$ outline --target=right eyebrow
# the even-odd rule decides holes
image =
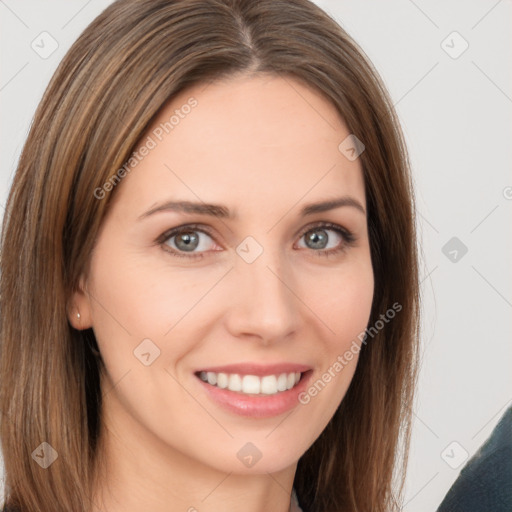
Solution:
[[[137,219],[141,220],[158,212],[165,211],[171,211],[192,214],[206,215],[219,218],[234,219],[238,219],[238,214],[229,210],[225,205],[186,201],[177,201],[171,200],[163,203],[155,205],[147,211],[140,215]],[[366,211],[359,201],[353,197],[349,196],[344,196],[338,198],[327,200],[320,202],[307,204],[300,210],[300,216],[303,217],[323,212],[342,207],[354,207],[364,215],[366,215]]]

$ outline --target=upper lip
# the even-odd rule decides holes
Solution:
[[[237,364],[233,364],[220,366],[202,368],[195,373],[203,371],[206,372],[223,373],[249,375],[261,376],[268,375],[279,375],[283,373],[294,373],[298,372],[302,373],[311,369],[311,366],[293,363],[260,364],[252,363],[241,363]]]

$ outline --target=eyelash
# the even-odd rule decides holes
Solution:
[[[341,236],[344,242],[341,246],[335,249],[324,250],[326,249],[317,250],[311,249],[316,255],[327,257],[338,255],[346,251],[349,247],[353,246],[357,240],[352,232],[336,224],[325,222],[321,222],[311,226],[301,232],[299,239],[311,231],[321,228],[327,228],[334,231]],[[213,239],[212,233],[207,229],[198,224],[189,224],[174,228],[162,234],[155,242],[162,246],[166,245],[167,248],[162,248],[167,252],[171,253],[173,256],[189,258],[189,259],[204,258],[204,252],[200,253],[186,253],[177,251],[171,248],[165,243],[171,238],[180,234],[192,231],[197,231],[208,235]]]

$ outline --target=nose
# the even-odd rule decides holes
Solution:
[[[268,250],[264,250],[262,254],[250,264],[242,258],[237,256],[231,278],[232,287],[228,310],[225,316],[226,325],[231,335],[239,338],[244,337],[251,337],[256,338],[266,345],[280,341],[290,337],[295,333],[298,327],[300,302],[294,289],[296,285],[291,267],[287,265],[279,253],[272,253]]]

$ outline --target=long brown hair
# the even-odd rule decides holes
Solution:
[[[264,72],[302,81],[326,96],[339,112],[348,127],[366,146],[360,158],[364,173],[371,255],[376,283],[369,325],[374,326],[393,303],[399,304],[402,310],[363,346],[354,377],[342,403],[319,438],[299,460],[294,483],[301,506],[311,512],[352,511],[379,512],[397,510],[402,496],[410,437],[412,401],[417,378],[419,323],[419,292],[413,185],[407,152],[397,116],[384,85],[363,51],[329,15],[307,0],[118,0],[101,13],[84,31],[60,63],[37,110],[17,168],[4,215],[1,244],[0,315],[1,443],[4,457],[7,505],[24,512],[89,510],[93,476],[99,454],[97,448],[101,412],[100,359],[95,357],[96,345],[92,329],[77,331],[70,326],[66,313],[69,300],[88,264],[98,231],[116,188],[100,200],[94,195],[130,157],[148,127],[166,101],[191,84],[218,80],[235,74]],[[34,461],[33,453],[45,441],[59,456],[46,470]]]

